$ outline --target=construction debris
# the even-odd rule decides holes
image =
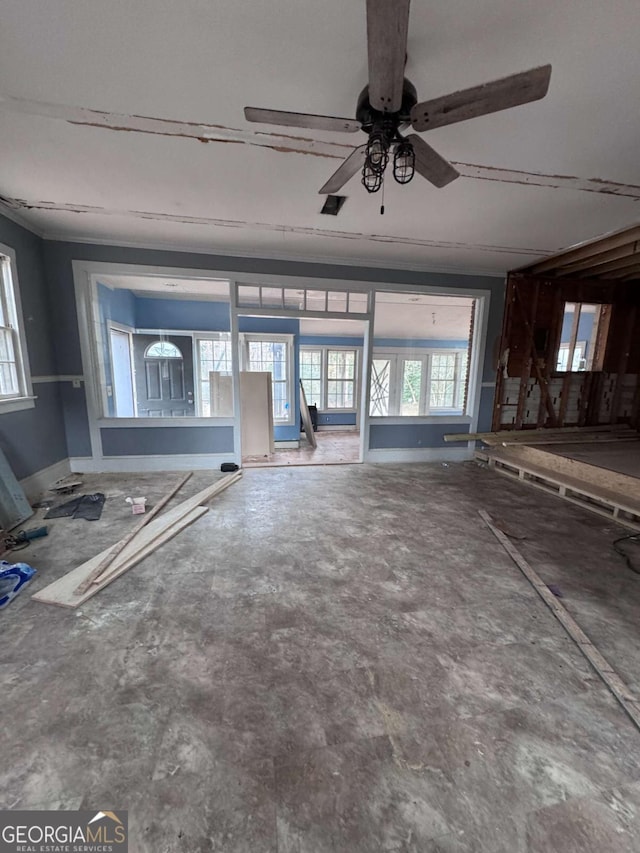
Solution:
[[[37,601],[75,609],[149,555],[207,512],[208,508],[201,505],[209,502],[212,498],[239,480],[243,473],[237,472],[221,479],[149,523],[124,545],[118,554],[112,559],[112,552],[120,546],[123,540],[84,563],[32,596]],[[83,587],[91,577],[90,585],[83,594],[77,594],[77,588]],[[109,560],[107,571],[101,567]]]

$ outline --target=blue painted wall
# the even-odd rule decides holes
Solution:
[[[370,449],[408,449],[450,447],[444,440],[444,435],[453,431],[451,426],[443,417],[443,423],[433,424],[423,424],[415,423],[403,425],[376,423],[370,424]],[[455,432],[469,432],[469,424],[455,424]]]
[[[198,301],[171,299],[134,297],[135,303],[135,327],[141,329],[189,330],[206,331],[230,331],[230,307],[228,302]]]
[[[67,457],[67,453],[60,383],[47,383],[39,382],[34,384],[35,408],[0,415],[0,445],[18,479],[26,477]],[[0,214],[0,243],[12,248],[15,252],[27,347],[32,377],[58,375],[52,336],[51,309],[47,288],[42,239]]]
[[[233,453],[233,427],[210,427],[206,426],[180,427],[151,426],[149,427],[127,427],[115,429],[111,428],[100,430],[104,456],[194,454]]]
[[[259,275],[292,275],[308,278],[367,281],[384,287],[390,283],[401,285],[483,289],[492,293],[483,378],[484,382],[493,382],[495,378],[494,358],[495,344],[500,334],[504,297],[504,280],[495,277],[475,276],[313,263],[309,262],[248,258],[150,249],[71,243],[59,241],[44,241],[44,255],[51,292],[51,305],[58,372],[63,373],[80,373],[81,361],[72,270],[72,259],[206,270],[210,269]],[[386,432],[377,434],[376,442],[387,442],[384,446],[413,447],[441,446],[425,444],[425,440],[437,440],[432,429],[416,432],[414,424],[380,425],[386,427]],[[70,456],[82,455],[88,445],[88,422],[80,404],[68,410],[66,427]],[[124,437],[129,453],[156,452],[153,433],[144,439],[140,429],[132,429]],[[478,425],[480,431],[490,429],[490,406],[483,400],[483,417]],[[390,439],[390,428],[398,438]],[[438,426],[448,432],[447,423]],[[164,446],[159,438],[157,447]]]

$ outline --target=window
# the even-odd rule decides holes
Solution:
[[[199,405],[200,415],[205,417],[214,416],[233,417],[232,368],[231,335],[223,332],[203,337],[196,338],[196,353],[200,394]],[[212,377],[212,372],[217,375]]]
[[[182,353],[176,345],[171,342],[159,340],[149,345],[146,349],[144,357],[147,358],[175,358],[179,359],[183,358]]]
[[[601,370],[606,346],[611,312],[611,305],[567,302],[564,306],[562,327],[556,360],[556,370],[563,372],[580,372]]]
[[[420,405],[422,394],[423,362],[420,360],[403,360],[403,367],[401,409],[400,414],[404,416],[414,416],[420,414]]]
[[[244,334],[244,354],[245,370],[261,372],[270,372],[272,376],[272,382],[274,421],[281,423],[291,423],[293,419],[291,370],[292,336],[287,335],[261,336]]]
[[[391,359],[384,359],[374,357],[372,361],[370,397],[370,416],[388,416],[390,412],[391,372],[392,363]]]
[[[431,354],[429,409],[443,409],[462,408],[464,399],[464,388],[466,377],[467,353],[456,353]]]
[[[320,348],[316,350],[300,350],[300,376],[309,405],[316,405],[319,409],[323,409],[323,352]]]
[[[327,350],[328,377],[327,386],[327,409],[352,409],[355,404],[355,378],[356,360],[355,351]]]
[[[26,349],[20,321],[19,295],[15,283],[15,268],[12,250],[6,249],[7,254],[2,253],[3,247],[0,247],[0,403],[3,410],[10,408],[24,408],[33,405],[28,377]]]
[[[468,355],[466,350],[440,352],[414,350],[409,353],[398,351],[387,353],[374,352],[372,363],[370,401],[370,413],[371,417],[400,416],[424,416],[432,414],[462,414],[464,407]]]
[[[336,411],[353,410],[357,408],[357,381],[358,355],[356,349],[323,346],[319,347],[304,347],[300,348],[300,375],[308,403],[317,405],[321,411]]]

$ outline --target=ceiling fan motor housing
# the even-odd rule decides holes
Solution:
[[[403,86],[403,95],[400,109],[396,112],[392,113],[378,111],[371,106],[369,99],[369,86],[365,87],[359,95],[356,111],[356,118],[361,124],[363,132],[370,134],[375,125],[379,127],[383,126],[391,139],[395,136],[400,126],[409,123],[411,110],[417,102],[417,93],[415,87],[408,79],[404,77]]]

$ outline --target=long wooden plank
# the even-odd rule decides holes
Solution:
[[[147,513],[143,517],[126,536],[113,546],[109,553],[85,580],[76,588],[76,594],[80,595],[87,591],[92,584],[97,582],[101,576],[108,574],[114,560],[138,534],[164,507],[186,483],[192,475],[192,471],[185,476]]]
[[[138,536],[128,544],[113,562],[109,575],[102,578],[100,585],[95,585],[82,596],[73,594],[78,585],[90,575],[109,553],[111,548],[107,549],[79,566],[41,591],[34,594],[33,598],[50,603],[61,603],[57,599],[61,596],[65,602],[63,606],[77,606],[97,591],[102,588],[102,581],[108,581],[125,564],[129,565],[142,552],[147,553],[149,548],[156,540],[165,541],[164,534],[192,512],[237,481],[242,476],[240,471],[225,477],[183,502],[173,509],[156,518],[140,532]],[[53,589],[56,600],[51,602],[46,595]]]
[[[490,516],[485,510],[479,510],[479,515],[532,586],[577,645],[580,650],[638,729],[640,729],[640,705],[636,696],[630,690],[607,660],[603,656],[574,619],[520,552],[509,540],[507,536],[494,525]]]
[[[317,448],[317,443],[314,432],[310,413],[307,402],[302,380],[300,380],[300,405],[301,415],[306,436],[312,448]]]
[[[93,584],[83,595],[76,595],[75,589],[86,574],[85,564],[76,568],[42,590],[31,596],[34,600],[46,603],[74,609],[80,606],[102,589],[152,553],[163,544],[168,541],[207,512],[208,507],[197,507],[192,509],[173,524],[166,527],[152,540],[143,548],[138,550],[132,557],[118,563],[118,567],[108,575],[102,578],[98,584]],[[102,554],[93,560],[98,561]]]
[[[521,440],[525,442],[537,437],[551,438],[557,435],[561,436],[588,435],[592,433],[604,433],[619,434],[629,431],[629,426],[624,425],[607,425],[591,427],[571,427],[513,430],[503,430],[488,432],[444,434],[445,442],[485,440],[485,438],[501,440],[508,439]],[[572,440],[567,437],[567,441]]]
[[[168,512],[156,519],[125,547],[112,563],[109,574],[117,570],[121,562],[128,560],[135,555],[137,551],[145,548],[156,536],[160,535],[165,527],[170,526],[179,521],[192,510],[207,502],[241,478],[242,472],[238,471],[223,478],[216,483],[202,490],[191,498],[184,501]],[[89,573],[93,573],[98,565],[98,558],[106,559],[111,549],[107,549],[96,557],[92,558],[83,565]],[[100,578],[107,577],[104,573]]]

